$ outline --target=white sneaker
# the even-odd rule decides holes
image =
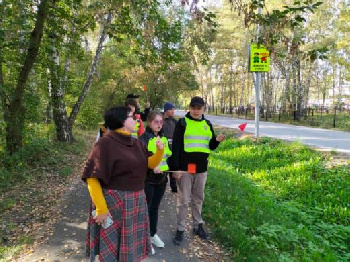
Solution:
[[[160,248],[164,248],[165,244],[164,243],[159,237],[156,233],[152,238],[151,236],[151,240],[152,244],[153,244],[157,247]]]
[[[153,249],[153,245],[151,245],[151,255],[154,255],[156,253],[154,247]]]

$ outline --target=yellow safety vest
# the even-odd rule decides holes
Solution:
[[[209,148],[209,143],[212,137],[212,133],[210,127],[206,121],[206,120],[197,121],[189,119],[190,118],[185,117],[186,126],[184,136],[184,151],[187,152],[195,152],[210,153],[211,151]]]
[[[169,168],[167,162],[166,163],[168,156],[169,158],[172,154],[172,153],[169,147],[167,138],[162,136],[161,141],[164,145],[165,149],[164,150],[164,154],[162,160],[159,164],[158,167],[161,171],[165,171],[169,170]],[[155,137],[151,139],[149,139],[148,144],[148,150],[152,152],[153,153],[155,153],[157,149],[156,148],[156,142],[157,138]]]
[[[131,134],[132,137],[137,138],[138,138],[138,133],[140,126],[140,119],[137,119],[135,125],[134,132],[132,133]]]

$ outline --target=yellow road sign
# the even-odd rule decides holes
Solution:
[[[252,44],[250,48],[250,58],[249,63],[250,63],[249,67],[249,71],[252,72],[268,72],[269,70],[269,51],[265,49],[263,45],[259,45],[259,48],[257,44]]]

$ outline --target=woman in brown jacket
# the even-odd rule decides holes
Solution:
[[[154,169],[161,161],[165,146],[158,140],[156,144],[158,150],[152,156],[143,143],[129,135],[134,131],[135,121],[134,116],[128,107],[115,107],[108,110],[105,115],[105,122],[110,131],[97,142],[91,152],[84,169],[82,178],[87,184],[93,204],[88,224],[87,254],[92,262],[98,254],[99,260],[111,262],[120,261],[131,261],[136,262],[145,259],[151,248],[149,232],[149,223],[146,200],[144,192],[144,184],[148,168]]]

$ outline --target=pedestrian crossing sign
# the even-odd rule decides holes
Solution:
[[[269,51],[265,49],[266,48],[262,45],[252,44],[250,48],[249,68],[250,73],[251,72],[268,72],[269,70]]]

